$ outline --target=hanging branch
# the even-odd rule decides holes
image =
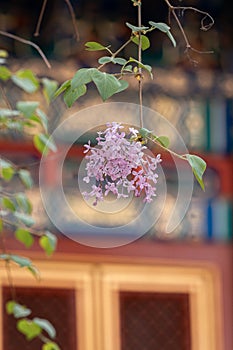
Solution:
[[[206,12],[193,7],[185,6],[173,6],[170,2],[169,0],[164,0],[168,6],[169,10],[169,21],[170,19],[170,14],[172,14],[179,28],[184,39],[186,45],[186,49],[185,51],[189,58],[189,56],[188,52],[191,51],[201,54],[209,54],[214,52],[212,51],[204,51],[198,50],[192,47],[187,36],[179,19],[176,13],[176,10],[182,10],[182,15],[186,10],[190,10],[199,13],[203,15],[203,17],[201,20],[201,30],[206,31],[210,29],[213,25],[214,24],[214,20],[212,16],[208,13]],[[209,19],[209,23],[207,24],[204,23],[206,19]]]
[[[141,31],[139,31],[139,35],[138,52],[138,59],[139,65],[137,78],[138,80],[139,92],[139,96],[140,114],[140,126],[142,129],[143,125],[143,115],[142,96],[142,70],[141,66],[142,60],[142,44]],[[138,27],[140,27],[142,26],[141,19],[141,1],[138,1],[138,5],[137,3],[138,9]]]
[[[75,35],[77,41],[81,40],[80,39],[78,28],[76,22],[75,13],[72,5],[70,1],[71,0],[64,0],[66,3],[68,7],[72,21]],[[36,28],[34,35],[35,36],[39,36],[40,32],[41,23],[44,15],[45,9],[47,4],[47,0],[43,0],[42,8],[41,9],[37,23]]]
[[[76,40],[79,41],[80,39],[79,32],[77,27],[75,15],[74,10],[70,1],[71,0],[64,0],[67,4],[72,20],[73,26],[75,32]]]
[[[44,0],[42,6],[39,16],[37,23],[36,28],[34,35],[35,36],[39,36],[40,28],[41,24],[44,14],[47,3],[47,0]]]
[[[24,44],[29,45],[36,49],[47,66],[49,68],[51,68],[51,66],[48,60],[43,52],[38,45],[35,44],[35,43],[28,40],[22,38],[13,34],[3,31],[0,30],[0,35],[2,35],[10,38],[20,42]]]

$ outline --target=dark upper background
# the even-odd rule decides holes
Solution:
[[[42,22],[40,36],[36,38],[33,35],[42,4],[42,0],[33,1],[29,0],[0,0],[0,30],[4,30],[34,41],[42,48],[48,57],[62,61],[66,59],[74,59],[78,65],[89,65],[94,56],[83,49],[84,43],[89,40],[96,40],[106,44],[111,44],[116,48],[128,38],[130,31],[123,25],[127,21],[136,25],[137,13],[130,0],[71,0],[76,16],[81,39],[77,44],[74,38],[74,33],[71,19],[66,2],[62,0],[48,0],[44,17]],[[197,0],[177,1],[173,0],[173,5],[194,6],[209,13],[215,18],[215,24],[209,32],[200,31],[200,16],[189,11],[181,19],[192,46],[200,50],[214,50],[213,54],[195,56],[199,67],[225,72],[233,72],[233,3],[222,0]],[[196,69],[184,55],[184,43],[176,24],[172,22],[172,32],[179,46],[174,50],[167,36],[157,30],[150,35],[151,43],[151,49],[144,53],[144,57],[149,63],[165,67],[181,66],[188,70]],[[167,6],[163,0],[158,1],[144,0],[142,9],[144,26],[150,20],[157,22],[167,22],[168,14]],[[20,57],[25,59],[38,54],[28,46],[15,42],[0,35],[0,47],[7,49],[12,57]],[[133,44],[124,54],[128,55],[133,54],[136,49]]]

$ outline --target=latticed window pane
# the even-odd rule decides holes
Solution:
[[[178,294],[168,293],[162,294],[158,293],[124,292],[120,292],[120,299],[121,339],[121,350],[191,350],[190,339],[189,302],[187,294]]]
[[[77,323],[75,312],[75,295],[73,289],[64,289],[52,288],[48,289],[40,288],[23,288],[21,287],[16,289],[17,301],[21,304],[25,305],[32,310],[32,314],[28,317],[37,317],[49,320],[55,328],[57,333],[56,341],[62,349],[77,350],[76,337],[76,321]],[[42,345],[41,341],[36,338],[30,341],[25,340],[25,336],[18,332],[16,328],[16,321],[13,316],[9,316],[4,311],[3,320],[3,349],[8,350],[16,350],[20,349],[25,350],[41,350]],[[5,309],[5,303],[9,300],[11,300],[11,295],[8,287],[3,287],[3,309]]]

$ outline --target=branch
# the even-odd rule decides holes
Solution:
[[[71,0],[64,0],[67,4],[72,20],[73,25],[75,33],[76,39],[78,42],[80,39],[79,32],[77,27],[75,15],[74,10],[70,1]]]
[[[34,35],[35,36],[39,36],[40,28],[41,24],[44,14],[45,9],[47,2],[47,0],[44,0],[42,6],[39,16],[36,28]]]
[[[25,44],[28,45],[29,45],[36,49],[47,66],[49,68],[51,68],[51,66],[48,60],[43,52],[40,48],[39,46],[32,42],[28,40],[22,38],[13,34],[3,31],[0,30],[0,35],[2,35],[10,38]]]
[[[77,41],[81,40],[80,39],[79,32],[77,27],[75,15],[74,10],[70,1],[71,0],[64,0],[66,3],[68,7],[72,20],[73,25],[76,38]],[[42,8],[41,9],[38,20],[36,28],[34,35],[35,36],[39,36],[40,28],[41,24],[44,14],[47,3],[47,0],[43,0]]]
[[[114,58],[132,41],[133,37],[132,36],[118,49],[113,54],[109,49],[108,51],[110,52],[111,56],[111,58]],[[101,64],[98,68],[98,70],[102,69],[105,65],[109,63],[108,61],[107,63],[105,63]]]
[[[191,11],[199,13],[203,15],[203,18],[201,20],[201,25],[200,29],[204,31],[208,31],[213,25],[214,24],[214,20],[212,16],[208,13],[206,12],[193,7],[186,6],[182,7],[181,6],[175,7],[173,5],[173,9],[176,10],[182,10],[182,13],[183,15],[186,10],[191,10]],[[209,23],[208,24],[204,24],[204,23],[206,19],[209,19]]]
[[[164,0],[168,6],[169,10],[169,20],[170,18],[170,14],[172,14],[180,30],[185,42],[186,46],[186,53],[188,54],[189,49],[190,50],[196,52],[196,53],[205,54],[213,53],[213,51],[200,51],[192,47],[185,32],[181,23],[176,13],[176,10],[182,10],[183,14],[186,10],[190,10],[199,13],[203,15],[203,17],[201,20],[201,30],[206,31],[210,29],[213,25],[214,24],[214,20],[212,16],[208,13],[206,12],[193,7],[185,6],[172,6],[169,0]],[[204,24],[204,23],[207,18],[208,18],[210,22],[208,24]]]
[[[138,60],[139,64],[138,71],[139,74],[137,75],[139,92],[139,97],[140,115],[140,126],[142,129],[143,125],[143,117],[142,92],[142,69],[140,66],[140,65],[142,61],[142,42],[141,31],[139,31],[139,36],[138,55]],[[137,3],[138,9],[138,27],[141,27],[142,25],[141,16],[142,18],[141,11],[141,1]]]

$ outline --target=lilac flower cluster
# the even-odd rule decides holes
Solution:
[[[111,192],[118,198],[129,198],[130,192],[134,192],[134,195],[138,197],[143,193],[145,197],[143,202],[151,202],[155,194],[158,175],[156,174],[157,165],[161,162],[160,155],[154,158],[145,153],[147,147],[137,140],[139,131],[133,128],[129,128],[129,134],[126,135],[124,131],[120,130],[124,128],[120,123],[113,122],[107,124],[107,130],[98,132],[97,143],[96,147],[91,146],[90,141],[86,144],[84,153],[89,153],[84,157],[88,160],[86,166],[87,176],[82,179],[88,184],[90,181],[92,177],[96,180],[90,192],[84,192],[83,195],[87,199],[95,196],[95,202],[92,204],[95,205]]]

